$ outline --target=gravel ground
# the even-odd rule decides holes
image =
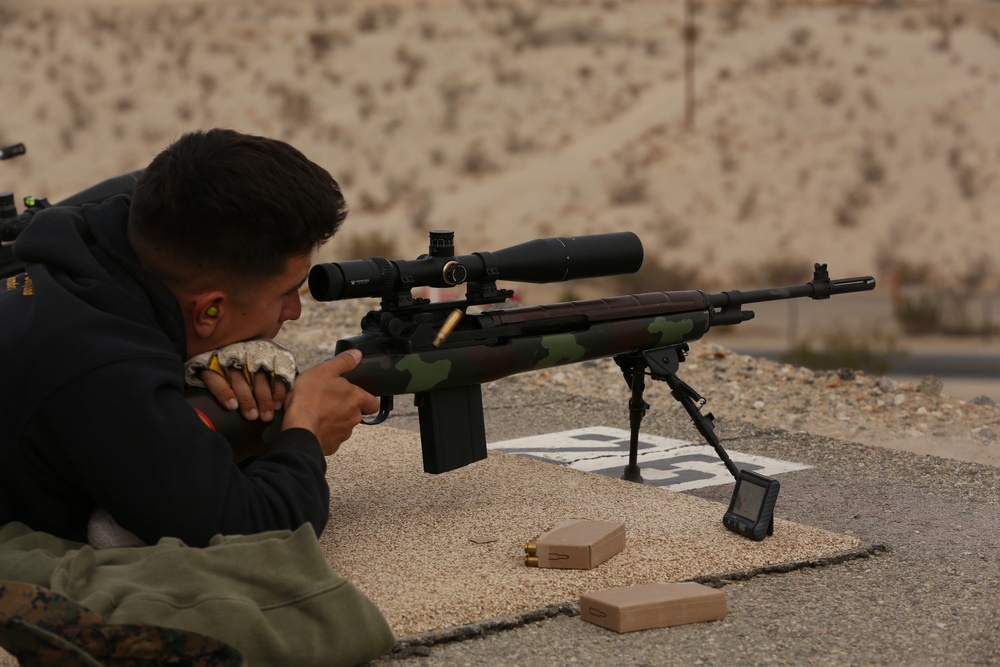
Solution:
[[[440,636],[406,638],[396,652],[375,663],[380,667],[565,663],[635,665],[743,664],[918,665],[1000,665],[1000,469],[983,463],[997,464],[1000,409],[990,401],[962,401],[940,394],[940,382],[930,377],[912,386],[848,371],[820,373],[733,353],[713,343],[698,342],[681,368],[680,377],[706,396],[726,448],[811,464],[812,468],[782,475],[778,516],[861,539],[868,556],[781,573],[763,572],[719,581],[727,596],[728,616],[724,621],[620,635],[579,621],[572,601],[559,608],[538,611],[536,623],[518,619],[494,619]],[[518,376],[490,384],[484,391],[488,440],[492,441],[595,424],[627,428],[627,390],[613,362],[599,361]],[[330,353],[337,338],[355,333],[365,304],[309,305],[285,337],[306,365]],[[652,405],[642,430],[665,436],[698,438],[685,414],[659,383],[650,383],[645,399]],[[415,410],[401,399],[390,426],[417,429]],[[724,503],[732,490],[724,486],[689,492]]]

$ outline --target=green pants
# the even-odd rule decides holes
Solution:
[[[22,581],[44,586],[100,614],[109,623],[158,625],[190,631],[219,639],[237,648],[251,666],[280,664],[346,666],[367,662],[390,650],[394,637],[381,612],[363,593],[329,567],[311,527],[245,536],[216,536],[207,548],[189,548],[176,539],[164,538],[156,546],[97,549],[33,531],[22,524],[14,523],[0,527],[0,580]]]

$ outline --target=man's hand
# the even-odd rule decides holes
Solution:
[[[271,374],[266,371],[259,371],[254,374],[254,385],[252,390],[241,372],[237,371],[230,373],[230,381],[213,371],[203,370],[198,374],[206,388],[220,404],[231,410],[239,409],[244,418],[252,421],[259,418],[266,423],[273,420],[275,411],[283,408],[288,392],[287,384],[280,380],[272,382]]]
[[[360,350],[348,350],[298,375],[294,390],[288,394],[282,428],[304,428],[316,434],[325,456],[333,455],[342,443],[350,437],[354,427],[359,424],[363,415],[377,413],[379,408],[379,399],[340,376],[358,366],[361,358]]]
[[[296,366],[294,357],[289,349],[269,339],[258,338],[231,344],[218,350],[202,353],[187,361],[185,365],[186,383],[193,386],[204,386],[220,404],[231,410],[240,409],[242,415],[249,420],[261,419],[266,422],[273,420],[275,411],[282,408],[288,392],[295,382]]]

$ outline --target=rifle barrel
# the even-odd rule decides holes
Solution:
[[[876,283],[873,276],[865,276],[831,280],[815,280],[799,285],[747,291],[733,290],[707,295],[711,308],[722,309],[739,306],[743,304],[798,298],[826,299],[833,295],[874,290]]]

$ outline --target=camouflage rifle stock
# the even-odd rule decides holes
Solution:
[[[873,277],[831,280],[824,265],[816,264],[813,280],[801,285],[744,292],[733,290],[712,295],[698,290],[647,293],[471,313],[469,307],[502,303],[514,293],[496,288],[498,278],[538,283],[634,272],[642,263],[642,245],[632,232],[533,241],[501,251],[454,257],[451,232],[432,232],[430,253],[412,261],[389,261],[382,258],[318,265],[309,274],[309,289],[318,301],[363,296],[382,296],[381,310],[369,312],[363,319],[361,334],[338,341],[336,353],[354,348],[364,353],[360,365],[344,377],[382,399],[380,413],[365,423],[380,423],[390,415],[395,395],[414,394],[419,417],[424,469],[432,474],[449,471],[487,457],[481,385],[515,374],[606,357],[615,357],[633,394],[630,404],[634,451],[645,406],[641,397],[646,368],[653,379],[679,382],[674,395],[693,416],[698,429],[713,444],[735,477],[735,469],[711,432],[711,416],[696,411],[703,399],[673,375],[687,350],[687,343],[700,338],[713,326],[738,324],[755,316],[743,304],[794,298],[826,299],[833,295],[875,289]],[[435,303],[412,297],[411,289],[420,285],[445,286],[467,284],[466,299]],[[633,454],[626,477],[641,482]]]

